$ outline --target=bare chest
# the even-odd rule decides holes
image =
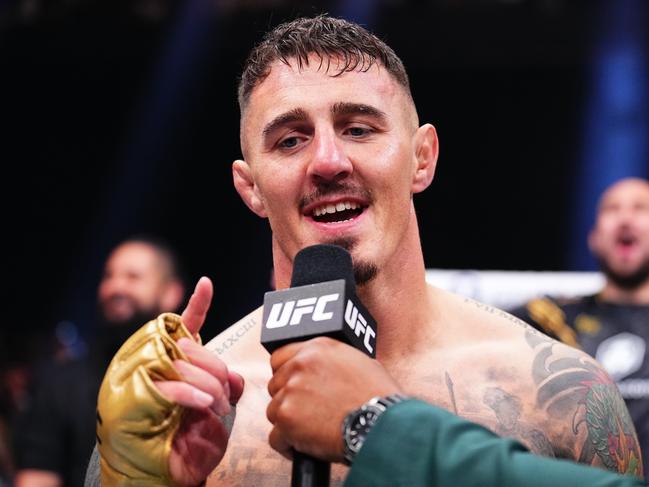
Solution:
[[[451,348],[444,351],[430,351],[422,355],[404,354],[403,359],[383,363],[407,394],[420,398],[488,428],[499,435],[516,438],[535,452],[552,456],[554,442],[564,434],[555,428],[566,428],[565,424],[551,425],[546,414],[535,407],[536,389],[532,373],[532,360],[527,358],[528,354],[513,354],[510,344],[495,345],[493,343]],[[225,457],[208,479],[207,486],[254,486],[283,487],[290,485],[291,463],[269,447],[267,438],[272,427],[266,418],[266,408],[270,398],[266,389],[271,373],[266,354],[261,348],[256,336],[253,343],[241,348],[241,342],[253,334],[247,330],[257,329],[246,322],[230,330],[228,335],[215,345],[225,349],[228,344],[225,356],[230,362],[240,364],[234,368],[246,378],[245,391],[237,407],[237,416]],[[342,485],[347,469],[341,465],[333,465],[331,487]],[[228,356],[232,350],[237,350],[237,355]],[[230,346],[230,342],[239,344]]]
[[[471,421],[481,424],[499,435],[519,440],[535,452],[553,456],[552,437],[556,436],[556,431],[549,430],[562,425],[549,426],[548,417],[536,408],[536,389],[531,372],[531,367],[526,364],[517,364],[492,356],[477,356],[471,353],[457,353],[453,355],[432,356],[402,363],[388,364],[387,367],[407,393],[440,407]]]
[[[402,364],[388,365],[389,370],[408,394],[418,397],[470,420],[483,425],[500,435],[516,438],[538,452],[550,454],[552,448],[540,420],[535,413],[528,380],[524,378],[516,368],[504,363],[469,363],[456,357],[453,361],[428,359],[406,361]],[[237,408],[237,417],[225,458],[208,479],[208,487],[223,486],[252,486],[256,485],[284,487],[290,484],[291,463],[269,448],[267,439],[271,427],[265,416],[265,409],[269,399],[266,389],[269,374],[263,370],[247,371],[246,390]],[[341,465],[332,465],[331,487],[342,485],[348,468]]]

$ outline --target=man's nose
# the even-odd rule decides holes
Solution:
[[[308,176],[314,179],[316,183],[339,181],[346,178],[352,173],[353,169],[352,163],[346,155],[342,141],[338,140],[333,130],[316,133],[314,141],[314,152],[308,168]]]
[[[637,215],[637,213],[634,207],[629,205],[630,206],[622,206],[618,214],[618,217],[622,225],[623,224],[628,224],[632,222]]]
[[[127,279],[121,276],[113,276],[104,282],[104,286],[109,294],[113,295],[122,293],[127,286]]]

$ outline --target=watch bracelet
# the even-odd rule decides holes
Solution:
[[[342,423],[341,427],[342,431],[343,449],[343,457],[345,465],[351,465],[357,452],[355,452],[349,448],[347,434],[352,421],[356,416],[358,414],[370,408],[378,405],[382,408],[381,415],[391,406],[411,398],[400,393],[395,393],[384,396],[375,396],[358,408],[347,414]]]

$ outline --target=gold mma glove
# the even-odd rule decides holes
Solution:
[[[180,316],[170,313],[165,313],[144,325],[124,343],[110,363],[99,390],[97,416],[97,445],[100,455],[102,487],[131,486],[175,485],[170,476],[168,462],[174,436],[180,424],[183,408],[165,398],[153,383],[157,380],[181,380],[181,375],[172,364],[175,359],[188,359],[175,342],[182,337],[194,339],[181,321]]]

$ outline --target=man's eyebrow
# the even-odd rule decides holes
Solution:
[[[346,115],[361,114],[370,116],[380,120],[381,122],[385,122],[387,119],[386,113],[373,106],[359,103],[343,102],[338,102],[332,108],[332,114],[337,115]]]
[[[264,138],[277,129],[282,126],[289,123],[296,122],[302,122],[307,120],[307,115],[304,110],[299,108],[295,108],[287,112],[280,114],[267,124],[265,126],[262,133]]]

